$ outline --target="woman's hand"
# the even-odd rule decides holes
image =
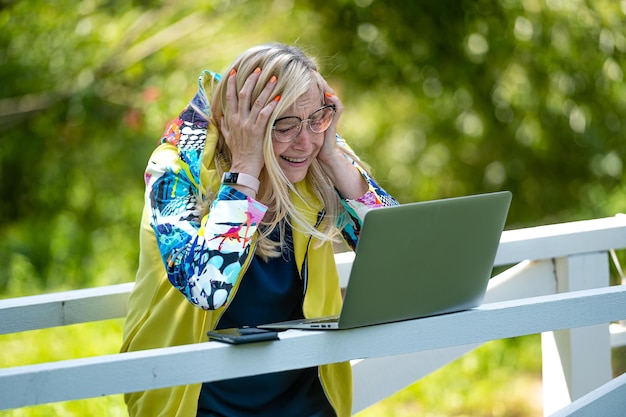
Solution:
[[[337,147],[336,142],[337,126],[344,109],[342,103],[338,97],[334,94],[334,90],[330,87],[324,78],[318,73],[317,75],[319,78],[325,92],[324,97],[324,105],[333,105],[335,108],[335,114],[331,124],[328,129],[324,132],[324,143],[318,155],[318,160],[324,165],[326,161],[331,162],[332,159],[338,156],[343,157],[343,153],[340,148]]]
[[[225,114],[221,121],[221,130],[231,154],[231,171],[243,173],[259,178],[258,177],[264,165],[263,144],[269,119],[277,104],[279,97],[271,99],[273,91],[276,85],[276,77],[272,77],[254,102],[252,102],[252,93],[255,88],[262,70],[258,67],[246,80],[240,91],[237,91],[237,75],[235,70],[231,71],[227,81]]]
[[[337,126],[344,109],[340,99],[334,94],[334,90],[329,86],[325,79],[318,74],[325,92],[324,99],[324,105],[335,105],[335,114],[332,122],[330,126],[324,133],[324,142],[317,157],[322,167],[333,182],[342,197],[349,199],[356,199],[364,195],[368,189],[367,183],[359,172],[346,157],[341,147],[336,142]]]

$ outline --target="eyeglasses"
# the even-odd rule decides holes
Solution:
[[[326,105],[315,111],[306,119],[302,119],[296,116],[283,117],[276,120],[272,128],[272,134],[274,139],[279,142],[286,143],[290,142],[296,138],[301,131],[304,121],[312,133],[321,133],[326,131],[332,122],[335,112],[335,105]]]

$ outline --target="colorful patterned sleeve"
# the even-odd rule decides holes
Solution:
[[[194,125],[187,122],[181,122],[175,141],[167,140],[154,152],[146,171],[146,201],[151,209],[151,223],[169,280],[193,305],[206,310],[216,309],[225,305],[245,263],[251,250],[252,239],[267,208],[234,188],[225,185],[221,186],[210,208],[209,213],[202,218],[197,206],[201,193],[199,188],[200,168],[206,130],[196,129]]]
[[[341,199],[343,205],[346,211],[348,218],[342,230],[343,237],[352,249],[356,248],[363,219],[366,212],[370,209],[378,207],[398,205],[397,201],[375,182],[369,173],[358,164],[354,160],[350,159],[356,169],[360,172],[364,179],[368,184],[368,191],[362,196],[357,199]],[[352,150],[342,137],[337,136],[337,144],[347,149],[354,154]]]

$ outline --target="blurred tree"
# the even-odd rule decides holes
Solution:
[[[623,72],[626,37],[624,30],[626,2],[568,0],[444,0],[437,2],[385,2],[378,0],[338,0],[334,2],[222,0],[198,4],[190,0],[139,2],[74,0],[4,2],[0,8],[0,228],[0,291],[32,293],[50,288],[71,288],[132,280],[138,250],[136,240],[143,193],[142,171],[166,121],[174,116],[192,96],[201,69],[220,70],[248,46],[272,40],[298,44],[315,55],[347,107],[340,130],[375,171],[380,181],[403,202],[504,189],[514,191],[509,225],[520,226],[611,215],[626,205],[626,194],[622,184],[626,101]]]
[[[514,198],[510,219],[513,224],[526,225],[613,214],[625,204],[622,182],[624,150],[624,85],[622,72],[626,42],[624,30],[625,2],[506,0],[415,2],[400,5],[382,1],[358,0],[321,8],[327,30],[321,31],[321,45],[339,52],[334,76],[344,84],[345,102],[359,105],[353,120],[376,118],[360,130],[347,122],[347,130],[355,129],[358,148],[366,159],[375,160],[379,175],[388,180],[388,188],[405,201],[503,189],[513,190]],[[617,202],[608,202],[615,194]]]

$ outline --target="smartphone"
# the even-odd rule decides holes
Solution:
[[[240,344],[274,340],[278,340],[278,332],[251,327],[243,327],[241,328],[232,328],[209,331],[207,334],[210,339],[231,344]]]

